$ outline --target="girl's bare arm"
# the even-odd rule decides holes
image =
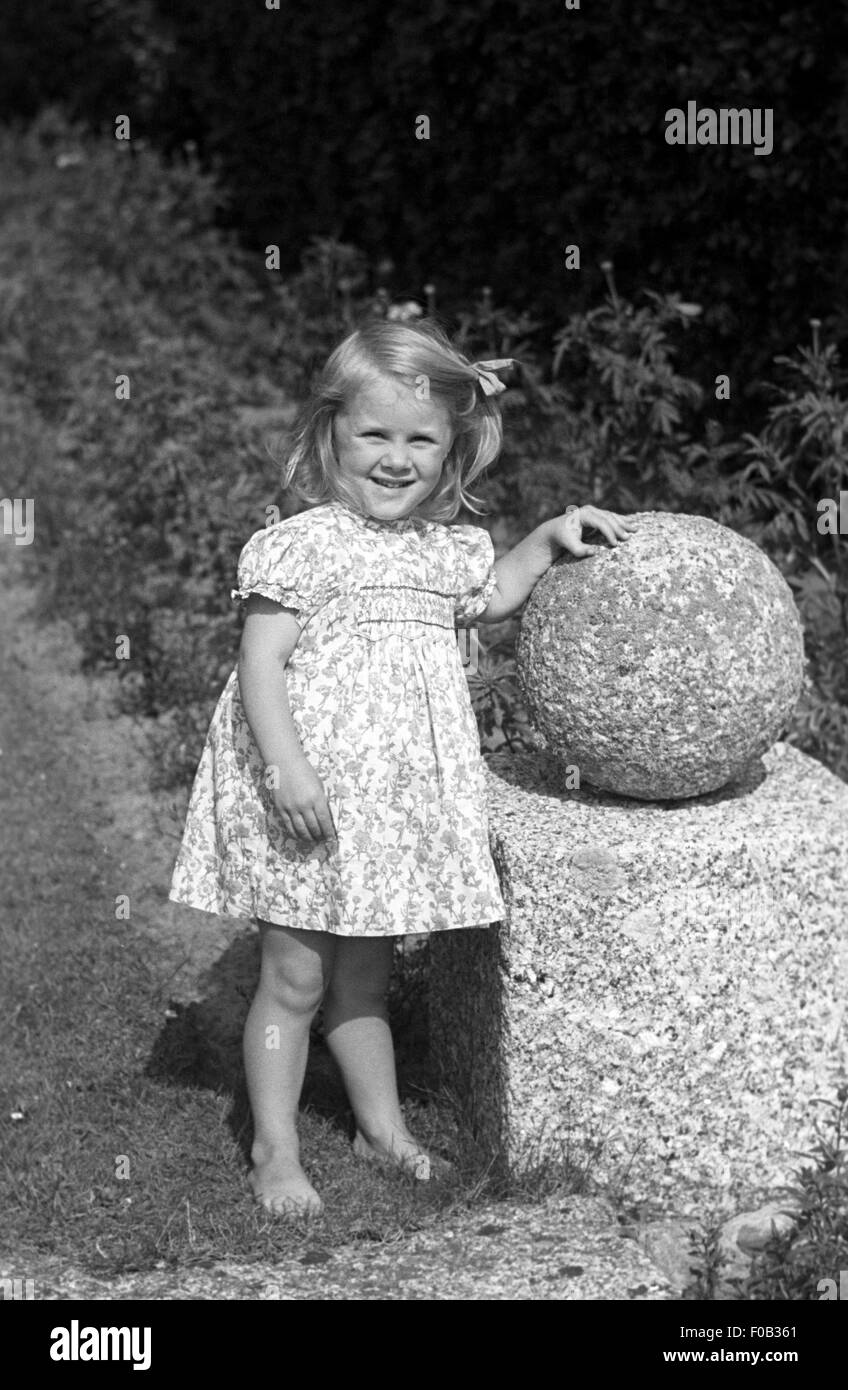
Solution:
[[[292,611],[261,595],[251,595],[248,599],[238,664],[239,684],[242,702],[251,732],[266,765],[282,767],[294,758],[305,756],[291,715],[284,667],[299,641],[300,629]]]
[[[593,527],[602,533],[613,546],[626,539],[635,528],[635,524],[625,517],[593,506],[574,506],[561,515],[543,523],[495,564],[496,588],[486,609],[475,621],[482,623],[499,622],[515,613],[526,600],[535,585],[562,551],[566,550],[579,557],[591,556],[601,547],[588,545],[582,541],[582,527]]]
[[[333,838],[335,831],[322,783],[306,756],[294,723],[289,701],[285,667],[298,642],[301,630],[294,616],[294,611],[260,595],[251,595],[248,599],[238,664],[239,688],[247,722],[266,768],[277,770],[270,788],[286,829],[301,839],[319,840]]]

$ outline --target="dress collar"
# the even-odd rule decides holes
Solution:
[[[391,520],[381,520],[362,513],[340,499],[332,499],[327,505],[341,512],[366,529],[381,531],[402,532],[427,525],[424,519],[412,516]]]

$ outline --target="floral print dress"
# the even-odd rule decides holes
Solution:
[[[303,842],[287,834],[266,783],[265,768],[241,704],[237,669],[233,671],[217,703],[195,778],[169,895],[172,900],[214,913],[349,936],[390,936],[487,925],[506,916],[488,840],[485,775],[479,737],[454,629],[482,614],[495,588],[494,553],[488,532],[471,525],[450,526],[413,517],[387,522],[363,515],[334,500],[253,534],[240,555],[234,600],[258,593],[294,610],[302,634],[285,668],[290,707],[303,749],[323,783],[338,836],[336,844]]]

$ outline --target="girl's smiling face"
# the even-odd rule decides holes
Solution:
[[[433,492],[441,476],[443,464],[454,439],[448,410],[433,399],[419,400],[412,388],[397,380],[378,377],[360,389],[346,406],[336,414],[333,423],[333,442],[340,476],[364,513],[382,521],[408,517]]]

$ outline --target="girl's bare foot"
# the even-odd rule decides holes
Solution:
[[[453,1171],[451,1164],[426,1152],[406,1130],[396,1130],[385,1136],[368,1138],[358,1129],[352,1146],[355,1156],[370,1162],[397,1166],[413,1175],[416,1180],[423,1181],[446,1176]]]
[[[263,1162],[255,1162],[249,1180],[257,1203],[274,1215],[287,1215],[291,1216],[316,1215],[323,1210],[323,1203],[296,1159],[271,1158]]]

